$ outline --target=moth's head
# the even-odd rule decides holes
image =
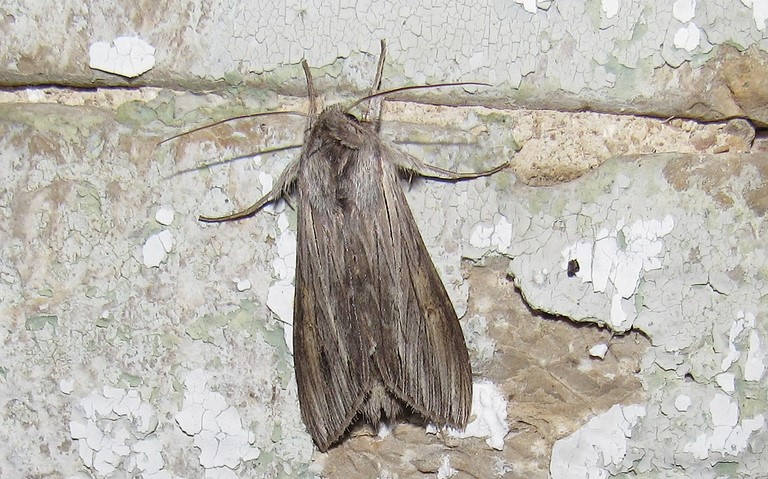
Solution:
[[[319,141],[331,141],[335,140],[350,148],[356,148],[376,137],[376,133],[370,122],[360,120],[359,118],[345,109],[340,105],[335,105],[325,109],[319,116],[312,127],[312,133]]]

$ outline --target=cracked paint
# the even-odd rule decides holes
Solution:
[[[766,311],[758,298],[766,286],[762,273],[767,261],[763,245],[737,217],[749,210],[749,197],[740,193],[742,188],[753,188],[754,175],[728,179],[735,200],[724,209],[707,188],[676,189],[676,176],[666,180],[662,171],[676,171],[690,180],[690,173],[681,171],[674,156],[660,156],[633,162],[631,168],[619,168],[620,162],[603,164],[601,173],[557,188],[557,193],[528,189],[519,204],[510,203],[498,213],[515,220],[509,253],[513,258],[508,269],[531,307],[576,320],[602,323],[619,332],[635,327],[648,335],[654,345],[642,361],[641,373],[648,395],[644,416],[636,419],[623,460],[597,465],[602,474],[668,472],[678,467],[682,478],[703,472],[702,459],[725,475],[748,477],[765,468],[760,459],[764,414],[755,413],[765,409],[766,356],[764,338]],[[705,165],[719,165],[718,157],[699,164],[699,174],[706,174]],[[575,259],[581,267],[571,278],[568,274],[568,263]],[[727,458],[739,458],[730,474]],[[749,216],[762,226],[762,218]]]
[[[627,453],[628,440],[632,435],[632,430],[638,422],[647,413],[642,405],[631,405],[627,406],[615,405],[608,411],[591,419],[588,423],[577,432],[566,438],[559,440],[553,447],[550,468],[551,478],[556,479],[579,479],[606,478],[610,473],[606,468],[612,465],[620,465]]]
[[[764,0],[741,0],[741,3],[747,7],[751,7],[754,21],[757,28],[762,31],[766,28],[766,21],[768,18],[768,1]]]
[[[242,462],[257,459],[260,454],[259,448],[253,446],[255,439],[253,433],[244,429],[240,416],[235,408],[227,405],[225,397],[219,393],[208,390],[206,373],[199,369],[189,372],[185,380],[185,393],[182,408],[175,416],[176,421],[181,429],[188,435],[193,437],[195,446],[200,450],[199,461],[205,472],[205,478],[218,478],[237,477],[233,472]]]
[[[416,214],[448,217],[420,219],[452,294],[461,289],[459,258],[470,248],[494,248],[514,258],[511,269],[533,307],[574,318],[643,331],[654,342],[640,373],[648,391],[647,416],[636,423],[620,470],[632,474],[707,475],[751,477],[765,470],[763,417],[754,413],[765,409],[765,309],[760,300],[767,255],[753,233],[766,230],[761,219],[742,206],[738,190],[732,205],[712,207],[694,184],[685,184],[685,196],[666,191],[657,169],[638,176],[652,188],[615,194],[610,185],[579,182],[583,196],[566,186],[553,189],[536,203],[536,193],[511,189],[499,197],[463,205],[464,186],[447,191],[461,199],[455,204],[429,197]],[[185,249],[185,266],[171,272],[150,267],[133,253],[147,233],[127,216],[115,213],[125,206],[150,212],[157,204],[124,189],[145,176],[147,151],[131,151],[131,163],[106,161],[127,136],[124,124],[110,124],[105,135],[88,125],[73,125],[77,133],[58,138],[58,128],[16,136],[16,124],[7,135],[20,145],[25,135],[39,152],[17,152],[12,141],[5,143],[0,158],[18,187],[12,192],[13,230],[3,242],[2,289],[0,306],[9,322],[0,331],[0,342],[5,344],[0,384],[14,401],[52,396],[44,381],[17,380],[43,371],[50,377],[118,377],[136,367],[159,399],[174,396],[155,366],[175,367],[180,362],[210,362],[224,371],[236,362],[224,362],[233,344],[239,354],[262,347],[240,330],[219,328],[216,346],[180,333],[194,320],[247,294],[263,305],[271,279],[258,270],[265,247],[246,248],[213,240],[191,225],[173,234],[200,249]],[[200,26],[179,36],[191,53],[183,66],[205,78],[231,78],[272,69],[280,79],[304,56],[328,74],[368,82],[349,62],[336,60],[356,51],[376,52],[379,37],[396,38],[388,68],[397,72],[394,84],[465,78],[491,81],[503,89],[541,83],[555,91],[572,92],[616,86],[634,93],[649,90],[622,82],[638,73],[705,57],[712,43],[762,48],[768,2],[761,0],[727,3],[678,0],[674,3],[615,2],[534,2],[524,0],[523,6],[498,2],[480,11],[472,4],[452,4],[447,11],[420,5],[390,11],[368,4],[262,6],[259,12],[224,4],[190,7],[188,24]],[[668,214],[676,220],[674,230],[664,237],[660,269],[642,270],[628,297],[597,293],[591,283],[594,231],[616,227],[618,220],[660,220]],[[71,17],[76,29],[109,30],[111,22],[77,10],[56,15],[14,12],[7,45],[20,51],[11,58],[41,58],[30,53],[50,31],[45,22]],[[11,435],[36,461],[54,452],[22,434],[33,429],[50,445],[68,435],[44,421],[32,428],[15,413],[6,417]],[[188,191],[201,191],[196,179],[180,178],[172,186],[148,182],[184,219],[196,216]],[[71,208],[65,186],[87,177],[95,182],[96,207]],[[285,419],[272,432],[282,445],[302,439],[303,429]],[[52,381],[66,404],[77,399],[77,379]],[[150,439],[134,443],[126,461],[158,447]],[[256,402],[255,409],[274,399],[282,407],[296,399],[277,388],[277,397]],[[579,257],[578,281],[567,276],[567,262]],[[232,288],[232,278],[253,279],[253,289]],[[304,453],[286,452],[308,462],[312,446],[304,436]],[[92,226],[88,214],[105,217],[108,228]],[[271,308],[294,296],[290,291],[273,296]],[[166,258],[173,240],[157,238]],[[451,18],[470,19],[445,33]],[[160,159],[153,167],[171,173],[174,168]],[[473,224],[452,223],[454,210]],[[645,160],[625,166],[627,172],[643,167]],[[212,190],[206,199],[224,198],[220,190]],[[273,270],[287,270],[287,255]],[[75,152],[63,162],[52,154]],[[258,182],[271,185],[272,177],[259,175]],[[335,27],[336,18],[356,28]],[[178,453],[178,464],[195,462]],[[244,316],[255,322],[259,315],[249,310]],[[253,394],[274,390],[266,383]],[[599,171],[611,177],[611,164]],[[480,223],[488,230],[467,231]],[[119,22],[131,25],[130,12]],[[34,343],[35,353],[20,348]],[[84,371],[72,370],[84,360]],[[57,411],[56,401],[44,405]]]
[[[105,386],[101,392],[93,392],[73,406],[72,417],[69,423],[70,436],[78,442],[78,452],[83,464],[101,477],[121,477],[124,472],[144,475],[148,478],[161,471],[165,466],[161,451],[160,442],[154,433],[158,423],[155,411],[150,404],[144,401],[136,390],[128,390]]]
[[[296,262],[296,250],[297,246],[296,235],[290,228],[288,219],[285,213],[281,213],[278,217],[277,224],[280,232],[277,239],[277,256],[273,262],[273,270],[277,280],[270,286],[268,291],[267,306],[280,318],[284,325],[283,329],[285,342],[290,352],[293,353],[292,327],[293,323],[293,310],[295,291],[294,283]]]
[[[738,360],[741,356],[741,352],[737,347],[737,342],[738,338],[745,329],[754,327],[755,322],[755,318],[754,314],[740,311],[732,323],[728,333],[727,348],[727,353],[721,362],[721,370],[726,371],[731,368],[732,364]]]
[[[513,98],[515,102],[546,98],[550,107],[574,108],[599,101],[602,109],[618,94],[617,109],[629,107],[637,97],[635,92],[645,92],[643,100],[657,99],[657,105],[676,95],[675,82],[653,81],[650,73],[667,66],[665,75],[685,74],[674,69],[684,64],[695,67],[718,54],[715,46],[734,45],[741,51],[753,48],[765,51],[764,29],[768,8],[764,0],[734,2],[678,0],[674,2],[567,1],[457,2],[441,5],[422,2],[402,8],[388,8],[375,2],[351,2],[347,0],[324,6],[317,2],[293,1],[285,5],[243,5],[234,9],[228,2],[205,4],[197,2],[180,16],[162,16],[162,11],[143,12],[136,4],[110,16],[74,5],[60,6],[59,18],[72,18],[77,32],[88,30],[89,35],[112,38],[116,23],[138,34],[134,37],[120,37],[111,42],[100,42],[100,56],[106,60],[131,54],[135,56],[124,69],[98,65],[94,58],[93,67],[135,76],[148,67],[132,68],[142,61],[141,54],[153,58],[152,47],[138,48],[139,36],[159,36],[136,19],[152,14],[163,19],[163,38],[183,38],[163,47],[162,68],[157,78],[178,77],[183,85],[226,81],[229,85],[262,81],[257,74],[274,72],[273,85],[294,85],[285,78],[296,79],[302,57],[331,77],[343,79],[338,83],[362,89],[360,69],[339,59],[357,59],[375,54],[379,38],[389,38],[393,54],[390,64],[403,84],[465,79],[492,82],[499,90],[498,100]],[[33,65],[62,78],[73,70],[78,85],[88,81],[75,60],[83,54],[73,42],[65,42],[70,34],[38,7],[26,5],[10,8],[8,15],[13,21],[4,52],[9,72],[35,73]],[[58,35],[61,55],[37,52],[35,45],[50,43],[50,34]],[[726,101],[709,109],[727,117],[734,116]]]
[[[504,215],[497,215],[497,219],[492,226],[487,226],[481,223],[476,225],[473,230],[469,240],[470,245],[476,248],[483,249],[491,248],[500,253],[504,253],[508,250],[513,234],[513,226]]]
[[[711,432],[699,434],[694,441],[686,443],[683,450],[690,453],[695,457],[701,460],[707,459],[713,451],[726,455],[736,456],[747,448],[750,435],[763,428],[765,420],[763,415],[759,414],[751,418],[742,420],[739,424],[739,411],[738,404],[734,402],[726,394],[717,394],[710,400],[709,409],[711,421]]]

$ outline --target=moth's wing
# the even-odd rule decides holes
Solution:
[[[440,425],[465,426],[471,409],[472,381],[468,353],[457,315],[420,234],[407,202],[394,167],[385,160],[379,180],[383,199],[380,207],[370,213],[376,217],[369,220],[375,229],[373,237],[379,243],[370,245],[369,257],[377,259],[372,276],[382,282],[378,289],[382,292],[380,324],[372,329],[382,334],[375,342],[384,346],[378,349],[375,358],[384,383],[389,390],[426,418]]]
[[[360,409],[370,386],[370,359],[363,356],[371,349],[363,344],[365,333],[360,328],[364,324],[357,320],[357,309],[353,304],[355,297],[349,285],[349,266],[343,235],[348,227],[334,211],[324,207],[322,201],[312,201],[300,186],[298,203],[299,215],[293,334],[294,348],[294,360],[302,418],[319,449],[324,452],[344,434]],[[327,184],[320,182],[317,188],[326,188]]]

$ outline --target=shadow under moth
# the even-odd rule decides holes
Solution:
[[[199,217],[204,222],[230,221],[252,216],[266,205],[291,194],[295,198],[298,220],[293,336],[294,363],[302,418],[317,447],[323,452],[340,440],[355,422],[365,421],[377,429],[382,422],[415,413],[426,422],[463,429],[467,423],[472,401],[472,376],[468,353],[459,320],[416,225],[400,183],[401,176],[414,175],[452,181],[488,176],[506,167],[507,163],[479,173],[457,173],[423,163],[378,136],[381,99],[386,92],[379,92],[386,48],[383,43],[372,94],[352,105],[367,101],[376,116],[374,121],[360,120],[338,105],[328,107],[318,114],[316,96],[308,64],[303,62],[310,104],[309,123],[301,155],[286,167],[271,191],[246,210],[223,217]]]

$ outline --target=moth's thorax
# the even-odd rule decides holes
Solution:
[[[341,105],[334,105],[325,109],[318,117],[312,126],[310,134],[310,141],[318,141],[322,143],[338,143],[339,147],[355,149],[363,148],[372,141],[377,140],[376,131],[371,123],[359,120],[351,114],[345,112]]]
[[[382,143],[374,126],[370,123],[361,121],[344,111],[341,106],[336,105],[325,109],[316,119],[310,130],[302,158],[302,166],[299,173],[299,181],[307,185],[304,189],[310,202],[323,210],[346,211],[353,211],[371,206],[381,194],[383,174],[395,174],[387,170],[395,168],[381,159]]]

